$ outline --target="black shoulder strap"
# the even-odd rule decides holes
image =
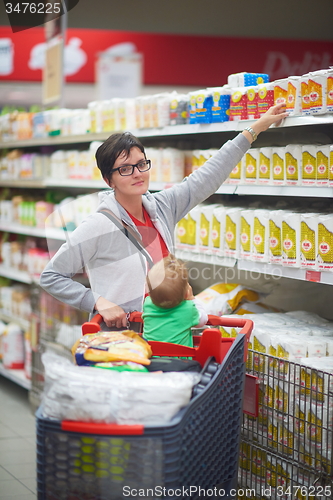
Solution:
[[[118,228],[144,256],[146,259],[150,269],[153,265],[153,261],[148,253],[138,240],[126,226],[123,222],[114,215],[111,211],[107,210],[99,210],[99,213],[101,213],[110,219]]]

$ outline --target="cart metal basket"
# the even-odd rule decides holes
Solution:
[[[333,374],[301,364],[249,349],[247,368],[248,372],[258,377],[259,401],[258,416],[255,418],[247,415],[243,415],[238,489],[246,492],[248,499],[257,498],[271,500],[312,500],[316,498],[329,499],[333,498],[333,460],[332,456],[333,442]],[[324,367],[326,358],[321,358]]]

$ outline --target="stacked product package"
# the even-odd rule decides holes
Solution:
[[[306,269],[304,270],[333,272],[333,213],[323,207],[322,212],[308,212],[292,209],[274,209],[234,206],[227,206],[220,204],[201,204],[192,209],[177,225],[175,235],[177,249],[219,257],[248,260],[272,265],[273,274],[280,274],[279,266]]]
[[[289,144],[285,146],[267,147],[257,148],[253,147],[246,153],[231,173],[226,183],[237,185],[288,186],[306,186],[329,187],[333,187],[333,143],[319,145],[309,144]]]
[[[286,78],[277,80],[271,82],[268,74],[245,72],[229,75],[227,83],[219,86],[200,89],[184,94],[175,91],[124,99],[117,98],[89,102],[87,109],[59,109],[42,111],[37,113],[21,112],[8,113],[0,117],[0,136],[2,141],[12,141],[61,135],[70,135],[75,136],[87,134],[111,133],[116,131],[158,128],[169,126],[189,124],[204,124],[218,122],[258,119],[272,104],[284,102],[290,116],[301,116],[333,113],[333,68],[328,68],[297,76],[292,75]]]

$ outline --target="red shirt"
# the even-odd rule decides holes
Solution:
[[[138,230],[142,237],[142,244],[147,251],[150,255],[152,259],[154,264],[170,254],[165,243],[159,232],[155,228],[145,208],[143,208],[143,212],[145,220],[144,223],[140,221],[134,217],[128,212],[129,215],[136,226]]]

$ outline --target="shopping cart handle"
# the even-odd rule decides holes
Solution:
[[[244,359],[246,362],[248,351],[248,346],[250,339],[251,333],[253,329],[253,321],[248,319],[243,318],[240,316],[235,316],[234,318],[221,316],[208,315],[208,325],[217,326],[224,326],[228,327],[241,328],[239,334],[245,335]]]
[[[100,325],[103,321],[103,317],[99,314],[96,314],[92,319],[91,321],[83,323],[82,326],[82,333],[83,335],[96,333],[100,331]]]
[[[91,320],[91,321],[83,323],[82,328],[82,333],[83,335],[96,333],[100,331],[100,326],[103,321],[103,319],[102,315],[98,314],[96,314]],[[138,311],[134,311],[130,313],[129,317],[129,321],[132,322],[142,323],[143,322],[142,317],[142,313]]]

